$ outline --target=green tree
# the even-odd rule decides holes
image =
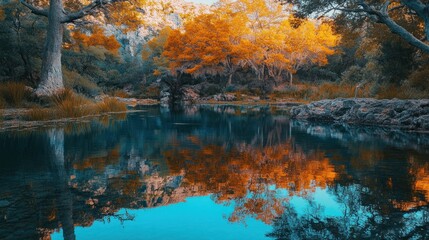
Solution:
[[[424,52],[429,53],[429,46],[428,42],[429,34],[429,1],[425,0],[401,0],[397,1],[381,0],[372,1],[358,0],[285,0],[280,0],[281,2],[294,4],[298,9],[297,14],[301,16],[307,16],[315,13],[321,15],[328,15],[338,16],[338,13],[343,13],[353,18],[357,17],[366,16],[375,21],[383,24],[389,28],[391,32],[398,35],[405,41]],[[417,31],[406,27],[398,22],[398,19],[412,19],[414,27],[419,30]]]

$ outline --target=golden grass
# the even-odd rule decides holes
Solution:
[[[429,90],[423,90],[411,87],[411,86],[404,85],[406,86],[398,86],[391,84],[384,84],[386,85],[381,85],[379,90],[376,96],[376,98],[381,99],[390,99],[394,98],[403,99],[414,99],[425,98],[429,98]]]
[[[121,102],[114,98],[106,98],[99,102],[93,102],[81,96],[76,94],[70,90],[65,90],[51,97],[51,101],[53,102],[54,106],[51,108],[44,108],[37,106],[31,108],[27,115],[28,120],[38,121],[45,120],[49,120],[67,118],[76,118],[93,115],[115,112],[125,112],[127,109],[125,104]]]
[[[125,98],[129,98],[130,96],[128,93],[123,90],[116,90],[113,92],[113,96],[116,97]]]
[[[12,106],[21,106],[26,98],[31,94],[30,92],[23,83],[11,82],[8,82],[0,84],[0,98],[2,98],[4,102],[3,104],[5,103]]]
[[[311,96],[310,97],[311,100],[332,99],[339,98],[349,98],[354,97],[355,91],[355,85],[345,84],[328,83],[324,83],[317,87],[317,91],[312,92]]]
[[[39,106],[34,106],[36,107],[32,107],[27,113],[27,114],[26,118],[29,120],[36,121],[40,121],[54,119],[54,115],[55,116],[53,109],[43,108]]]
[[[97,112],[101,113],[116,112],[122,112],[127,110],[126,104],[123,103],[114,98],[104,98],[102,102],[97,103],[96,106]]]
[[[55,105],[56,110],[57,114],[56,118],[72,118],[81,117],[90,113],[87,108],[87,107],[91,102],[83,97],[74,93],[70,89],[66,89],[55,95],[51,96],[52,101]]]
[[[350,98],[355,97],[356,89],[356,84],[339,83],[325,82],[317,85],[315,84],[301,84],[289,87],[283,90],[277,90],[270,94],[269,96],[271,100],[292,99],[296,101],[315,101],[325,99],[346,98]],[[372,84],[366,84],[359,88],[357,92],[357,97],[373,97],[371,92]]]

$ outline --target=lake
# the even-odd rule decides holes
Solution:
[[[271,107],[194,106],[188,108],[170,109],[155,107],[144,107],[135,112],[50,128],[0,132],[0,239],[246,239],[429,239],[429,134],[408,132],[384,128],[303,122],[290,120],[282,109]]]

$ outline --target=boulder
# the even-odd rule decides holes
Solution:
[[[196,102],[200,99],[200,95],[193,89],[189,87],[183,87],[181,90],[181,95],[182,93],[181,99],[182,103],[189,104],[195,103]]]

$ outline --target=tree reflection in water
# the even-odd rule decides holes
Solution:
[[[48,238],[52,232],[62,228],[65,239],[74,239],[74,227],[79,226],[89,227],[97,220],[107,220],[113,217],[124,221],[134,219],[130,214],[118,215],[119,210],[148,208],[180,202],[191,196],[211,195],[216,203],[234,206],[228,220],[234,222],[246,222],[246,218],[252,217],[273,225],[272,238],[283,239],[327,239],[380,238],[393,239],[401,237],[427,238],[429,188],[428,135],[375,128],[348,127],[337,125],[324,125],[289,121],[287,117],[269,113],[267,109],[254,107],[234,108],[220,106],[212,108],[194,108],[179,112],[149,109],[142,113],[136,113],[115,121],[105,117],[102,121],[25,134],[0,133],[0,148],[5,160],[0,163],[0,199],[9,202],[6,207],[0,207],[0,239],[15,239]],[[328,194],[341,214],[327,214],[327,203],[321,203],[320,192]],[[307,203],[299,207],[293,202],[298,198]]]

